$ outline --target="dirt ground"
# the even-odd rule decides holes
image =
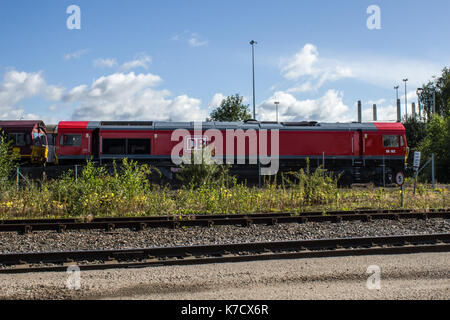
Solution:
[[[177,266],[134,269],[121,269],[97,271],[82,271],[79,276],[79,290],[77,290],[77,275],[64,272],[8,275],[0,275],[0,298],[5,299],[171,299],[175,300],[190,299],[224,300],[243,299],[275,300],[280,299],[298,300],[305,299],[442,299],[446,300],[450,298],[450,253],[428,253],[421,254],[323,258],[201,265],[193,266]]]

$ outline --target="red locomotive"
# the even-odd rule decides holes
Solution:
[[[383,172],[386,183],[391,183],[395,174],[405,170],[407,151],[407,145],[404,126],[400,123],[328,123],[306,122],[259,122],[255,121],[239,122],[203,122],[200,132],[195,132],[194,122],[130,122],[110,121],[98,122],[78,121],[63,121],[58,124],[56,146],[59,163],[78,163],[90,159],[104,163],[115,159],[128,158],[152,163],[170,176],[170,168],[176,167],[171,158],[172,150],[180,144],[185,151],[197,139],[213,142],[206,132],[213,130],[224,135],[239,131],[244,132],[244,141],[232,136],[232,140],[224,139],[215,150],[214,157],[233,158],[234,163],[241,163],[235,168],[255,169],[256,165],[251,165],[251,158],[257,155],[258,142],[263,132],[269,136],[277,130],[279,146],[279,171],[290,171],[305,167],[308,158],[312,169],[321,165],[327,170],[341,174],[343,184],[372,181],[379,183],[383,182]],[[172,134],[181,128],[186,133],[173,141]],[[256,145],[251,141],[252,137],[256,137]],[[244,158],[246,164],[237,161]],[[270,151],[273,141],[268,143]],[[235,146],[230,147],[230,140]]]
[[[19,120],[13,121],[0,121],[0,134],[5,134],[12,145],[14,152],[20,155],[22,162],[29,163],[36,165],[45,165],[48,153],[47,144],[46,127],[43,121],[37,120]]]

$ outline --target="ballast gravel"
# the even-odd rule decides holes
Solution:
[[[149,247],[164,247],[194,245],[225,244],[238,243],[301,240],[332,238],[340,238],[421,234],[446,233],[450,232],[450,219],[407,219],[398,221],[386,220],[376,220],[368,222],[356,221],[346,221],[337,223],[327,222],[312,222],[301,224],[280,224],[268,226],[264,225],[252,225],[248,227],[235,226],[194,227],[175,229],[158,228],[141,231],[134,231],[127,229],[120,229],[110,232],[99,230],[68,231],[61,233],[50,231],[41,232],[39,231],[24,235],[20,235],[14,232],[0,233],[0,253],[43,252],[112,249],[123,249]]]

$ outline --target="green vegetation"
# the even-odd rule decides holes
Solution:
[[[450,182],[450,68],[444,68],[441,76],[434,79],[422,87],[423,91],[420,97],[420,102],[425,112],[426,117],[426,121],[419,119],[417,115],[408,117],[404,122],[406,130],[408,144],[411,149],[409,160],[410,166],[412,162],[414,151],[421,151],[423,155],[422,160],[427,161],[433,152],[435,154],[437,177],[438,181],[443,182]],[[422,181],[430,181],[430,167],[422,172],[421,177]],[[433,96],[434,91],[436,113],[432,114]]]
[[[6,136],[0,131],[0,191],[4,190],[11,185],[10,177],[11,173],[15,167],[16,163],[19,159],[19,156],[15,153],[12,150],[11,142],[7,140]]]
[[[450,116],[450,70],[447,66],[442,70],[442,74],[438,77],[433,77],[434,81],[430,81],[422,87],[423,91],[421,95],[420,102],[424,109],[427,116],[427,119],[431,119],[432,115],[433,95],[434,91],[434,95],[435,109],[436,113],[442,117],[446,117]]]
[[[220,106],[211,112],[209,121],[220,121],[224,122],[231,121],[245,121],[251,119],[251,115],[249,112],[249,106],[243,104],[243,97],[237,94],[233,96],[229,96],[222,101]]]
[[[197,189],[203,187],[229,186],[234,181],[232,177],[229,176],[228,171],[228,166],[215,164],[211,159],[206,159],[207,150],[195,151],[192,154],[190,165],[182,165],[177,177],[184,185],[191,189]]]
[[[211,183],[206,182],[195,185],[191,180],[184,188],[176,190],[149,183],[147,177],[151,170],[148,166],[138,165],[133,161],[124,160],[121,166],[109,173],[102,167],[96,167],[89,162],[79,177],[75,179],[72,171],[57,180],[44,180],[39,183],[25,184],[18,191],[12,183],[0,190],[0,219],[76,217],[82,219],[103,216],[128,216],[210,214],[235,214],[269,212],[294,212],[340,210],[350,210],[358,208],[379,208],[392,209],[400,207],[400,194],[398,189],[378,189],[374,188],[338,189],[336,178],[319,169],[314,172],[302,171],[285,175],[279,184],[266,181],[264,188],[249,187],[238,183],[224,171],[221,183]],[[407,208],[450,208],[450,190],[443,188],[433,192],[427,185],[418,185],[418,195],[413,195],[411,188],[407,188],[405,194],[405,203]]]

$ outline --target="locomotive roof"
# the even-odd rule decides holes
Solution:
[[[368,131],[376,131],[380,130],[401,131],[405,130],[401,123],[383,123],[379,122],[363,123],[334,123],[302,122],[267,122],[250,121],[246,122],[201,122],[202,129],[269,129],[292,130],[304,130],[351,131],[359,130]],[[63,121],[58,124],[58,129],[83,129],[92,130],[96,129],[109,130],[166,130],[185,129],[194,130],[198,124],[194,122],[180,122],[158,121],[100,121]]]
[[[0,120],[0,128],[6,129],[31,131],[32,130],[36,127],[40,127],[44,129],[45,131],[46,127],[43,121],[41,120]]]

